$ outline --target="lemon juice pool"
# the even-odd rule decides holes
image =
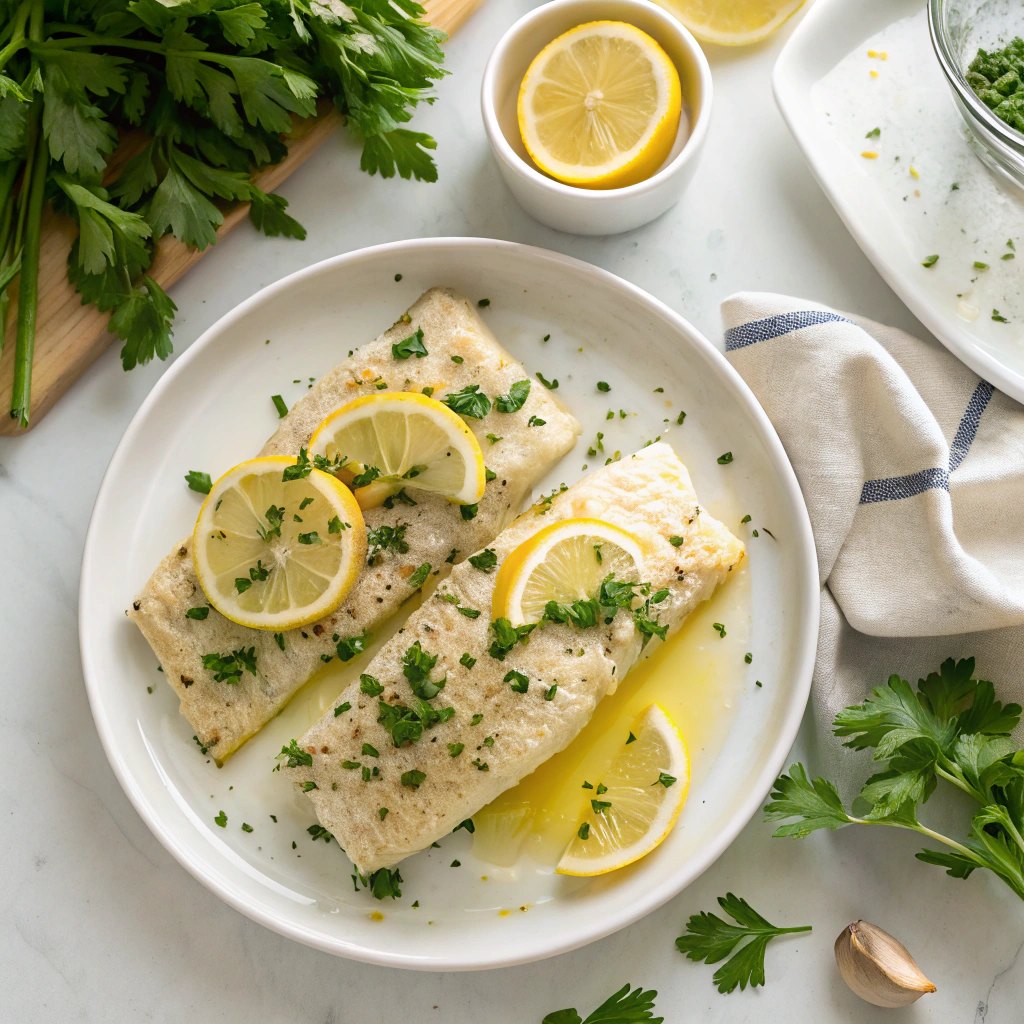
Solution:
[[[600,701],[590,722],[570,745],[474,816],[474,854],[483,861],[509,868],[525,855],[540,865],[554,868],[588,810],[590,791],[581,788],[585,780],[597,786],[620,751],[638,717],[653,703],[659,703],[677,725],[688,747],[692,778],[700,780],[723,743],[736,694],[750,673],[743,657],[748,650],[750,585],[748,563],[745,558],[726,584],[688,618],[681,629],[666,642],[652,640],[614,694]],[[713,626],[716,622],[725,625],[725,638]]]

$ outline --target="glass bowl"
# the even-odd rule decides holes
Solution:
[[[967,130],[968,139],[979,158],[1002,180],[1024,190],[1024,134],[1003,121],[975,95],[965,77],[968,66],[980,48],[990,50],[1002,48],[1016,36],[1024,36],[1024,4],[1019,0],[928,0],[928,16],[932,44]]]

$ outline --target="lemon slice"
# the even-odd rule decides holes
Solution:
[[[492,601],[492,618],[505,617],[514,625],[541,621],[548,600],[566,604],[595,597],[604,579],[612,573],[618,581],[640,582],[642,577],[642,554],[636,538],[626,531],[602,520],[590,518],[573,518],[554,523],[542,529],[518,546],[506,557],[497,576]]]
[[[286,630],[314,622],[336,609],[352,589],[365,559],[367,548],[366,532],[361,512],[351,492],[334,476],[306,466],[306,475],[285,481],[285,470],[298,464],[295,458],[265,456],[235,466],[215,482],[200,511],[193,535],[193,560],[200,584],[211,605],[232,621],[257,629]]]
[[[609,769],[600,786],[588,793],[592,798],[591,808],[555,869],[558,874],[587,876],[607,873],[638,860],[659,845],[674,825],[688,794],[690,769],[686,745],[676,726],[660,705],[652,704],[634,729],[636,740],[626,744]]]
[[[597,21],[577,26],[549,43],[532,62],[522,82],[518,103],[519,128],[525,147],[539,168],[557,180],[579,187],[598,189],[619,188],[639,182],[655,174],[671,151],[676,138],[681,108],[681,88],[677,70],[661,47],[650,36],[629,24],[612,21]]]
[[[654,0],[661,6],[670,12],[690,30],[700,41],[729,46],[741,46],[758,42],[769,36],[803,5],[804,0]]]
[[[328,416],[317,428],[309,443],[309,456],[345,457],[348,481],[375,469],[380,474],[371,482],[355,489],[356,500],[363,509],[379,506],[387,497],[406,487],[438,493],[460,503],[473,504],[483,496],[486,481],[484,461],[478,440],[462,419],[442,402],[416,392],[398,392],[388,395],[368,395],[355,399]]]

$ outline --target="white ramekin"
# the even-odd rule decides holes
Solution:
[[[709,64],[695,38],[675,18],[648,0],[552,0],[521,18],[501,38],[488,61],[482,81],[481,104],[484,125],[502,176],[522,207],[537,220],[556,229],[584,235],[612,234],[634,229],[658,217],[678,201],[693,172],[706,135],[711,110],[712,84]],[[630,23],[653,37],[664,49],[679,71],[683,95],[683,109],[677,141],[666,163],[653,177],[631,186],[607,190],[590,190],[562,184],[539,171],[527,155],[518,127],[517,104],[521,82],[530,63],[545,45],[574,26],[595,20],[616,20]]]

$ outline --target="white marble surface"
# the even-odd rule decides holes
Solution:
[[[585,1014],[626,980],[659,990],[658,1009],[668,1021],[871,1021],[887,1019],[996,1024],[1019,1020],[1024,980],[1024,910],[1003,885],[982,874],[960,883],[914,860],[914,837],[887,830],[849,830],[796,843],[770,839],[770,828],[755,819],[713,869],[659,911],[629,929],[575,953],[520,968],[442,977],[360,966],[292,943],[252,923],[213,897],[170,858],[132,809],[107,765],[91,721],[80,670],[76,618],[78,569],[92,502],[113,447],[164,365],[121,373],[114,347],[26,439],[0,439],[0,493],[7,536],[0,741],[7,764],[0,783],[0,1019],[7,1021],[178,1021],[190,1013],[223,1022],[487,1021],[526,1024],[572,1004]],[[655,294],[717,340],[720,300],[737,289],[775,290],[805,296],[924,333],[863,257],[808,173],[770,98],[769,73],[788,28],[762,48],[709,51],[715,82],[715,111],[704,159],[682,204],[658,222],[626,236],[586,239],[549,232],[523,215],[498,179],[480,124],[476,89],[493,41],[532,0],[490,0],[448,47],[451,76],[415,124],[437,136],[441,182],[434,186],[370,179],[358,171],[356,149],[343,137],[330,142],[283,189],[310,234],[305,244],[258,239],[248,225],[238,229],[171,293],[180,308],[174,345],[178,353],[238,301],[293,270],[335,253],[403,237],[462,234],[503,237],[560,250],[610,269]],[[712,969],[686,961],[672,945],[687,918],[729,889],[743,896],[776,924],[813,924],[813,934],[776,942],[768,951],[766,988],[720,997],[711,984]],[[940,991],[905,1011],[874,1010],[848,992],[834,968],[832,940],[849,921],[861,917],[892,931],[909,946]],[[794,754],[814,760],[814,743],[804,735]]]

